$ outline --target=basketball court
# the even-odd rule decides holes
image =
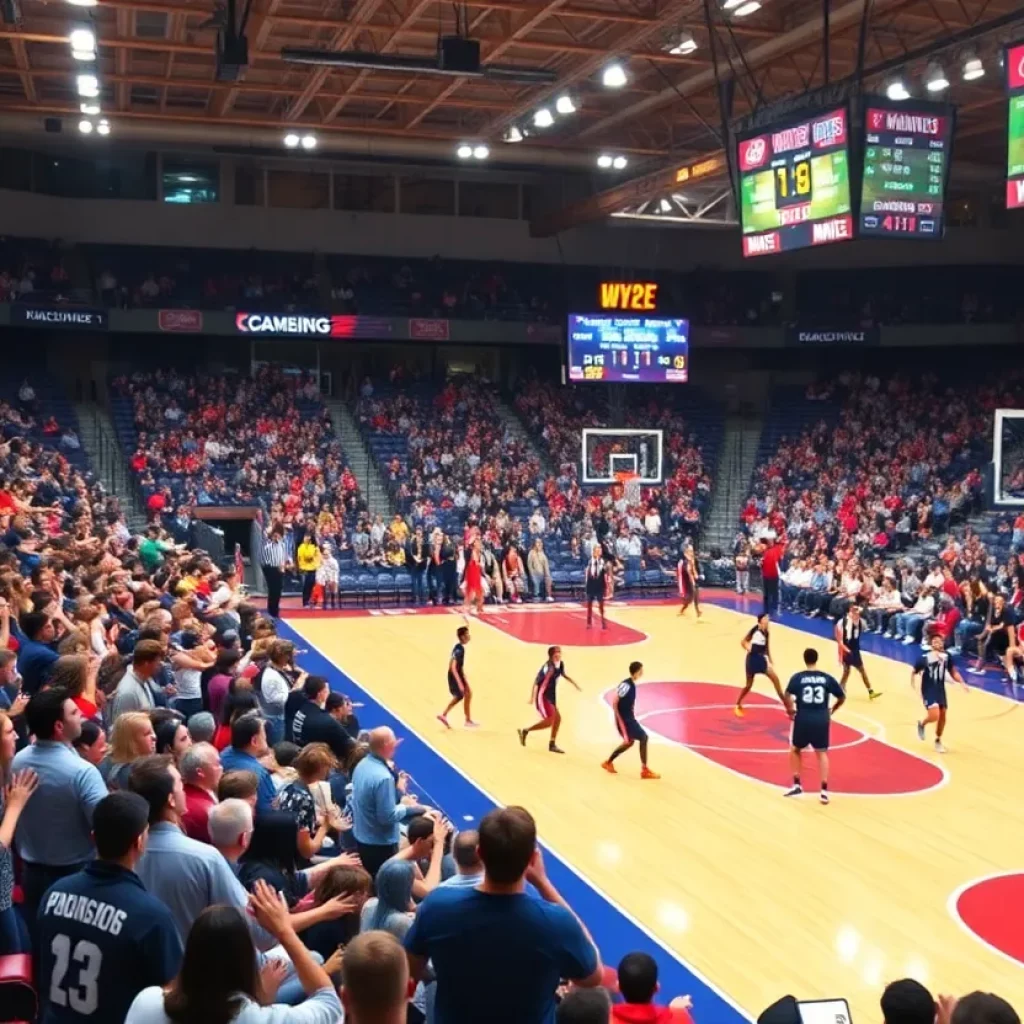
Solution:
[[[551,874],[593,932],[609,964],[639,945],[659,956],[665,997],[691,993],[698,1024],[751,1018],[780,995],[849,998],[855,1021],[877,1020],[880,991],[887,981],[913,975],[936,992],[996,991],[1017,1005],[1024,1003],[1024,950],[1019,923],[1024,911],[1024,809],[1019,798],[1024,718],[1012,694],[951,688],[946,755],[937,755],[914,732],[921,706],[910,685],[909,649],[867,637],[865,663],[881,699],[870,703],[855,673],[833,729],[832,805],[820,807],[812,755],[805,755],[805,796],[786,800],[788,723],[766,678],[759,681],[741,721],[731,711],[743,674],[742,639],[760,599],[709,595],[702,622],[678,617],[676,603],[643,602],[609,605],[609,630],[588,629],[579,604],[491,608],[472,623],[466,663],[480,730],[446,729],[434,718],[447,701],[446,666],[461,617],[443,608],[293,615],[285,628],[309,651],[298,659],[361,702],[364,723],[393,722],[404,741],[398,757],[417,782],[417,790],[466,828],[495,803],[527,805],[537,819]],[[634,659],[645,663],[636,711],[652,736],[651,762],[661,781],[640,781],[636,749],[619,758],[617,777],[601,771],[600,764],[618,741],[607,699]],[[550,644],[561,644],[568,672],[584,690],[559,686],[564,756],[548,753],[546,734],[534,733],[523,750],[515,730],[534,721],[530,687]],[[772,626],[773,663],[785,683],[809,643],[819,648],[822,666],[838,675],[835,644],[808,620],[786,617]]]

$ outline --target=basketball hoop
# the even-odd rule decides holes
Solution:
[[[616,482],[622,487],[623,495],[628,505],[635,506],[639,504],[641,500],[641,479],[639,474],[628,472],[615,472]]]

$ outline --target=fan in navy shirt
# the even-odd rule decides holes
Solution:
[[[601,962],[589,935],[546,876],[540,851],[536,848],[536,827],[531,815],[521,807],[498,808],[485,816],[479,827],[479,854],[484,866],[484,880],[475,888],[439,887],[425,898],[404,941],[414,976],[422,978],[430,960],[437,980],[434,1024],[550,1024],[555,1021],[555,991],[563,978],[581,987],[596,987],[602,980]],[[523,893],[527,879],[537,887],[541,900]]]
[[[793,772],[793,786],[785,792],[785,796],[798,796],[803,792],[800,777],[802,751],[809,746],[813,747],[817,756],[821,781],[820,800],[824,805],[829,802],[828,789],[830,718],[845,701],[845,692],[834,677],[817,669],[818,654],[816,650],[809,648],[804,651],[805,670],[794,674],[785,690],[788,712],[794,717],[790,760]],[[829,695],[838,698],[830,708]]]
[[[148,832],[149,805],[137,794],[124,791],[110,794],[96,806],[92,819],[98,858],[76,874],[58,880],[46,893],[40,907],[38,922],[39,995],[42,1003],[41,1024],[84,1024],[88,1021],[123,1021],[135,996],[145,987],[166,985],[178,973],[183,949],[169,909],[147,891],[133,869],[144,851]]]

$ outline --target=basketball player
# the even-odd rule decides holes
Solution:
[[[448,670],[448,686],[452,699],[442,713],[436,717],[447,728],[451,728],[447,716],[460,702],[464,702],[465,728],[477,728],[479,724],[471,719],[471,703],[472,693],[464,671],[465,646],[470,640],[470,632],[468,627],[464,626],[457,629],[457,642],[451,653]]]
[[[591,556],[585,571],[585,585],[587,616],[587,629],[591,628],[592,624],[594,600],[598,601],[601,620],[602,629],[608,629],[605,617],[605,598],[609,582],[610,567],[608,563],[602,556],[602,550],[599,544],[594,544]]]
[[[548,648],[548,659],[537,674],[533,687],[532,700],[542,719],[530,727],[517,730],[521,744],[525,747],[528,734],[533,731],[552,730],[548,746],[549,752],[561,754],[565,752],[556,745],[557,736],[561,723],[561,716],[557,706],[557,684],[560,677],[571,683],[578,691],[582,692],[580,687],[566,672],[560,647],[554,646]]]
[[[683,615],[692,602],[698,620],[702,615],[699,599],[699,570],[691,541],[687,539],[683,545],[677,567],[677,581],[682,604],[678,615]]]
[[[969,688],[958,671],[950,655],[945,652],[943,638],[937,635],[932,637],[930,643],[931,649],[918,660],[914,667],[912,675],[912,685],[917,689],[919,681],[921,696],[927,713],[925,719],[917,723],[917,732],[920,739],[925,740],[927,725],[936,723],[936,736],[933,747],[938,754],[947,752],[942,742],[947,716],[947,704],[946,683],[948,676],[962,685],[966,693]]]
[[[859,605],[853,604],[849,608],[845,616],[836,623],[834,633],[838,644],[840,661],[843,668],[840,684],[845,692],[851,668],[858,670],[871,701],[880,697],[882,693],[872,690],[863,662],[860,643],[863,630],[862,611]]]
[[[800,778],[802,751],[809,746],[813,747],[817,757],[821,782],[820,799],[821,804],[829,804],[828,785],[829,764],[828,755],[831,717],[845,701],[845,692],[834,677],[817,669],[818,653],[809,647],[804,653],[805,670],[793,675],[786,690],[788,708],[793,718],[790,760],[793,773],[793,786],[783,794],[788,797],[801,795],[803,791]],[[829,695],[836,697],[836,703],[829,707]]]
[[[734,712],[737,717],[744,717],[742,703],[751,690],[756,676],[760,674],[766,675],[773,684],[780,701],[786,703],[779,678],[775,671],[770,658],[769,647],[769,625],[770,617],[767,611],[758,616],[755,624],[748,632],[741,642],[742,648],[746,651],[745,666],[746,683],[738,697]]]
[[[483,570],[482,545],[478,536],[473,542],[466,559],[462,582],[464,595],[463,614],[464,622],[468,625],[468,613],[471,607],[475,607],[476,616],[481,615],[483,603]]]
[[[633,746],[634,742],[638,742],[642,767],[641,779],[659,779],[659,775],[650,770],[647,763],[648,735],[636,719],[635,714],[636,682],[643,676],[643,664],[635,660],[629,666],[629,676],[618,685],[612,703],[616,724],[623,742],[612,752],[607,761],[600,766],[612,774],[618,774],[613,761]]]

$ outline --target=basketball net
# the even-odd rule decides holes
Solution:
[[[639,475],[631,472],[616,472],[615,477],[618,483],[622,488],[623,495],[628,505],[632,506],[639,505],[641,498],[641,480]]]

